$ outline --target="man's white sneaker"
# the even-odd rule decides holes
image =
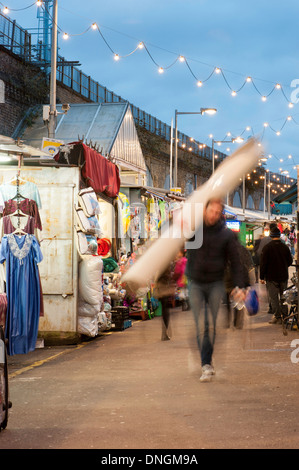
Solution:
[[[214,366],[208,365],[210,364],[205,364],[202,368],[202,374],[200,378],[200,381],[203,382],[209,382],[212,380],[212,376],[215,375],[215,371],[213,367]]]

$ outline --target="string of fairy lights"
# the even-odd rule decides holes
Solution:
[[[79,33],[75,34],[71,34],[64,31],[57,23],[57,30],[61,33],[64,40],[67,40],[72,37],[81,36],[87,34],[90,30],[97,31],[112,55],[115,61],[123,60],[139,51],[144,50],[157,69],[158,73],[162,74],[173,67],[178,63],[185,64],[189,72],[195,81],[197,87],[201,88],[214,76],[221,76],[232,97],[236,97],[242,90],[249,86],[253,88],[259,96],[262,102],[266,102],[270,96],[280,92],[286,101],[289,108],[293,108],[294,104],[290,100],[287,95],[282,84],[275,81],[270,82],[270,87],[267,93],[263,93],[256,83],[261,79],[255,79],[252,75],[248,75],[242,78],[241,84],[237,87],[233,87],[228,79],[223,67],[207,64],[198,60],[192,59],[188,60],[186,56],[181,54],[177,54],[171,51],[166,51],[175,55],[175,59],[168,65],[163,65],[159,64],[150,51],[147,43],[143,41],[137,41],[137,46],[126,54],[121,54],[114,49],[104,35],[102,29],[97,22],[92,22],[86,29]],[[299,124],[293,116],[289,115],[284,118],[281,126],[277,127],[269,122],[264,122],[262,126],[262,130],[259,134],[259,140],[262,141],[267,130],[271,131],[279,137],[287,124],[292,123],[298,126]],[[293,184],[294,180],[288,176],[289,171],[285,169],[286,166],[296,169],[296,164],[293,156],[289,155],[283,158],[270,153],[260,165],[262,165],[269,159],[273,158],[282,163],[284,167],[279,169],[283,176]],[[237,135],[231,132],[227,132],[224,138],[219,141],[215,139],[216,146],[220,145],[228,139],[232,142],[244,141],[243,136],[248,132],[254,136],[253,126],[247,126]],[[15,9],[9,7],[0,2],[2,7],[1,12],[6,15],[11,11],[16,12],[29,9],[35,6],[44,9],[52,20],[54,21],[44,1],[39,0],[21,8]],[[291,184],[280,184],[279,176],[266,170],[270,174],[269,183],[274,194],[279,190],[285,191]],[[199,77],[194,71],[190,64],[190,61],[198,62],[211,68],[206,77]],[[199,150],[205,148],[208,144],[196,142],[193,138],[190,138],[190,146],[186,143],[178,141],[182,148],[192,151],[194,145],[198,145]],[[254,184],[258,184],[259,180],[254,178],[255,170],[252,173],[247,175],[247,179],[254,179]],[[259,177],[260,181],[266,177],[262,174]],[[213,135],[209,134],[209,139],[213,139]],[[231,72],[237,75],[242,75],[237,72]],[[217,152],[214,158],[218,158]]]
[[[266,102],[269,97],[276,91],[280,91],[291,109],[294,106],[285,92],[282,84],[277,82],[271,82],[271,87],[267,93],[263,93],[259,88],[257,84],[257,80],[251,75],[246,75],[239,87],[233,87],[228,79],[224,68],[214,65],[210,65],[203,62],[196,61],[212,68],[210,72],[206,77],[198,77],[191,66],[189,61],[185,55],[179,54],[176,57],[174,61],[167,65],[163,65],[159,64],[150,51],[147,43],[140,40],[134,49],[125,54],[121,54],[115,51],[102,32],[102,27],[99,26],[97,22],[92,22],[86,29],[79,33],[71,33],[65,32],[57,23],[57,28],[62,35],[62,39],[66,40],[72,37],[81,36],[92,30],[98,31],[101,37],[112,54],[115,62],[128,57],[140,50],[145,50],[150,59],[157,68],[159,74],[161,74],[173,67],[178,62],[185,64],[188,70],[195,80],[198,87],[202,87],[207,82],[215,75],[221,75],[230,92],[234,98],[245,86],[252,85],[253,89],[257,92],[263,102]],[[1,2],[0,3],[3,6],[2,13],[7,14],[11,11],[21,11],[36,6],[40,7],[45,9],[51,18],[53,20],[43,0],[39,0],[22,8],[17,9],[13,9],[6,6]],[[176,54],[174,52],[166,51],[172,54]],[[232,72],[239,75],[241,74],[234,72]]]

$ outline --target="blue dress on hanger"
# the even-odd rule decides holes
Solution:
[[[35,236],[28,234],[22,236],[11,233],[2,237],[0,249],[0,263],[6,262],[6,281],[7,299],[8,303],[7,308],[5,335],[8,340],[8,355],[21,354],[25,354],[35,349],[37,336],[40,311],[40,288],[39,273],[37,263],[41,262],[43,258],[39,244]]]

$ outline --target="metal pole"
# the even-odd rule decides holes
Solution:
[[[171,121],[171,126],[170,143],[170,190],[172,187],[172,167],[173,149],[173,118]]]
[[[270,221],[270,172],[269,170],[269,175],[268,190],[268,218]]]
[[[265,218],[266,206],[266,181],[267,183],[266,171],[264,174],[264,202],[263,206],[264,216]]]
[[[57,27],[58,7],[57,0],[54,0],[53,5],[52,35],[51,46],[51,65],[50,88],[50,112],[49,119],[48,138],[55,138],[56,116],[56,81],[57,59]]]
[[[297,291],[298,293],[299,285],[299,265],[298,261],[299,245],[299,236],[298,238],[299,232],[298,228],[299,226],[299,212],[297,209],[297,228],[296,232],[297,242],[297,249],[296,262],[295,260],[296,265],[297,283]],[[298,297],[297,304],[297,324],[299,327],[299,318],[298,314],[299,310],[299,296],[296,297]]]
[[[215,167],[215,162],[214,147],[214,139],[212,139],[212,173],[214,173]]]
[[[178,184],[178,112],[176,109],[175,114],[175,172],[174,179],[175,179],[174,183],[174,187],[176,188]]]
[[[245,174],[243,174],[243,188],[242,195],[243,205],[242,203],[243,207],[243,213],[245,213]]]

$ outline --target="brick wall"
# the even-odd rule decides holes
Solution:
[[[152,177],[154,186],[157,187],[164,188],[165,179],[170,172],[170,144],[164,139],[144,129],[143,127],[137,126],[138,135],[144,157]],[[186,185],[189,181],[195,189],[195,179],[197,179],[197,186],[203,183],[210,176],[212,168],[212,164],[211,160],[205,158],[201,158],[189,152],[182,149],[178,149],[178,186],[181,187],[184,193]],[[174,165],[175,152],[173,147],[173,169]]]
[[[34,107],[38,104],[49,102],[49,79],[43,74],[39,68],[27,64],[17,56],[0,46],[0,79],[5,83],[5,102],[0,104],[0,134],[11,136],[21,119],[31,120],[34,113]],[[64,86],[57,83],[57,103],[73,103],[88,102],[88,100]]]

